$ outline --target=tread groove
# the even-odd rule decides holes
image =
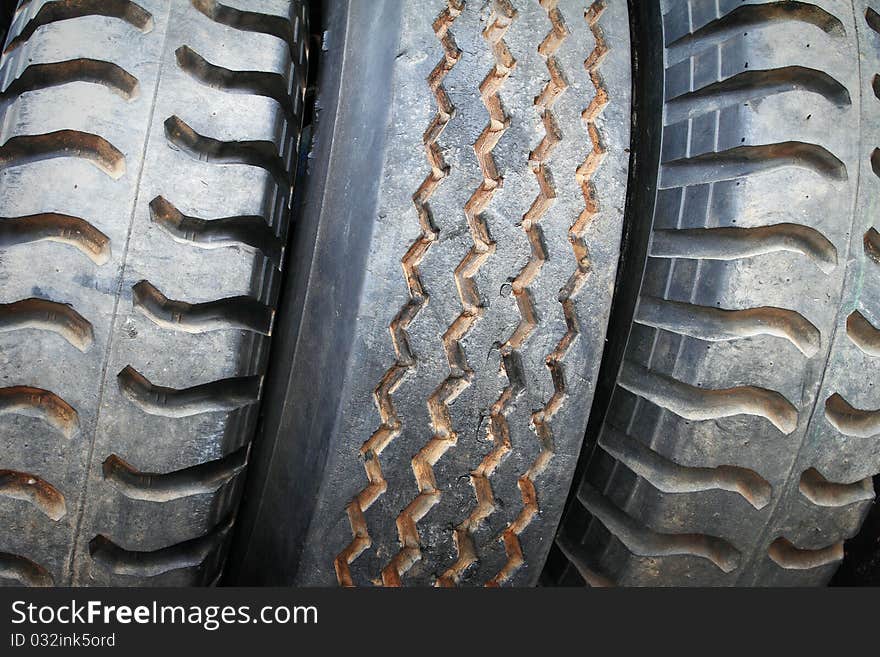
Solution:
[[[796,21],[814,26],[833,37],[845,37],[846,31],[841,21],[830,13],[813,4],[790,0],[781,0],[759,4],[748,4],[737,7],[726,14],[689,33],[666,44],[667,56],[670,63],[679,61],[691,55],[698,50],[707,48],[718,44],[746,28],[754,28],[784,21]]]
[[[769,503],[772,491],[771,484],[753,470],[737,466],[723,465],[715,467],[694,467],[684,466],[664,457],[638,440],[606,426],[599,443],[603,450],[622,463],[633,472],[646,480],[661,492],[679,494],[715,490],[723,490],[739,494],[755,508],[760,510]]]
[[[79,158],[88,161],[113,179],[119,179],[125,174],[125,156],[109,142],[100,136],[75,130],[61,130],[45,134],[16,136],[7,140],[0,149],[0,168],[12,168],[57,158]]]
[[[786,168],[796,168],[810,171],[830,181],[847,181],[847,166],[823,146],[793,141],[770,144],[738,146],[734,148],[669,161],[662,163],[658,188],[662,189],[725,181]]]
[[[137,500],[161,503],[196,495],[213,493],[237,476],[246,467],[248,450],[248,445],[222,458],[168,473],[151,473],[138,470],[113,453],[103,463],[103,477],[126,497]]]
[[[222,141],[201,135],[175,115],[165,120],[165,133],[169,142],[195,159],[201,161],[220,164],[238,164],[252,166],[263,169],[273,176],[282,189],[290,186],[290,176],[275,144],[268,141]]]
[[[725,341],[764,335],[779,337],[787,340],[799,349],[808,358],[814,356],[820,348],[821,336],[819,330],[798,312],[774,307],[758,307],[740,310],[723,309],[642,296],[634,320],[644,325],[666,330],[708,341]]]
[[[781,393],[754,386],[738,386],[726,389],[704,389],[652,371],[631,362],[624,362],[618,383],[623,388],[683,418],[696,421],[715,420],[742,414],[761,417],[767,420],[784,434],[791,434],[797,427],[798,411]]]
[[[150,202],[151,220],[162,228],[177,241],[209,249],[245,245],[260,251],[280,270],[284,249],[283,241],[274,232],[262,216],[237,216],[207,220],[182,214],[176,207],[160,195]]]
[[[871,154],[870,158],[870,162],[872,170],[876,177],[880,177],[880,148],[874,148]]]
[[[29,65],[17,78],[12,81],[0,95],[0,99],[8,101],[26,93],[76,82],[86,82],[99,85],[129,101],[133,100],[139,96],[139,82],[135,77],[116,64],[106,61],[84,58],[57,62]]]
[[[867,354],[874,357],[880,357],[880,331],[857,310],[848,315],[846,326],[847,335],[852,342],[862,351]]]
[[[290,23],[287,19],[280,17],[258,12],[240,10],[223,4],[214,0],[191,0],[191,4],[200,12],[217,23],[239,30],[261,33],[277,37],[287,44],[292,54],[296,51],[296,38]]]
[[[289,120],[294,118],[294,108],[291,94],[284,76],[277,73],[257,71],[247,71],[231,70],[212,64],[188,46],[182,46],[175,51],[178,65],[192,77],[206,86],[226,92],[264,96],[275,100],[282,108]]]
[[[75,409],[57,395],[47,390],[26,386],[0,388],[0,416],[7,414],[17,414],[42,420],[54,428],[69,440],[79,432],[79,418]]]
[[[863,244],[865,254],[875,263],[880,264],[880,235],[875,228],[871,227],[864,235]]]
[[[110,239],[88,222],[80,218],[68,215],[53,213],[44,213],[19,217],[0,218],[0,249],[42,241],[52,241],[72,246],[81,252],[97,265],[105,265],[111,258]]]
[[[768,552],[770,557],[776,564],[785,569],[802,570],[817,568],[841,561],[844,555],[843,541],[820,549],[800,549],[783,537],[778,537],[770,546]]]
[[[838,108],[844,108],[852,104],[849,92],[837,79],[823,71],[800,66],[790,66],[766,70],[747,70],[724,79],[667,100],[665,121],[668,125],[729,106],[792,91],[805,91],[819,95]]]
[[[853,483],[837,483],[829,481],[815,468],[811,468],[802,473],[799,484],[799,489],[804,496],[814,504],[824,507],[841,507],[856,503],[874,499],[874,490],[871,476]]]
[[[89,551],[92,559],[114,574],[148,578],[155,577],[174,570],[201,566],[211,554],[220,548],[232,526],[231,517],[205,535],[152,551],[134,551],[121,547],[105,536],[99,535],[89,542]]]
[[[0,470],[0,497],[24,501],[32,505],[50,519],[57,522],[67,514],[66,505],[64,495],[51,484],[33,474],[10,470]]]
[[[741,556],[738,550],[728,542],[720,538],[703,534],[669,534],[655,532],[643,526],[588,484],[584,483],[578,491],[578,499],[591,514],[634,555],[648,557],[673,556],[689,556],[702,558],[708,560],[724,572],[729,574],[739,566]]]
[[[43,4],[33,17],[26,22],[19,34],[10,41],[3,53],[8,53],[22,45],[26,41],[31,38],[38,29],[52,23],[88,16],[103,16],[123,20],[144,33],[151,31],[153,27],[152,15],[139,5],[129,0],[52,0]]]
[[[35,562],[20,556],[0,551],[0,578],[13,580],[24,586],[35,587],[54,587],[54,580],[47,570]]]
[[[555,539],[555,544],[561,551],[569,562],[574,565],[580,576],[589,587],[594,588],[609,588],[617,586],[611,579],[599,573],[597,569],[594,567],[593,560],[583,547],[575,543],[570,537],[565,534],[560,532]]]
[[[874,437],[880,433],[880,410],[864,410],[853,407],[839,393],[835,393],[825,401],[825,415],[830,424],[843,434],[848,436],[866,438]]]
[[[233,297],[195,304],[169,299],[148,281],[143,280],[133,286],[133,305],[152,321],[163,328],[197,334],[215,330],[239,329],[267,335],[271,335],[271,328],[274,312],[271,308],[251,297],[245,296]]]
[[[53,332],[61,336],[70,344],[85,353],[94,341],[93,326],[69,305],[36,298],[32,298],[12,303],[0,305],[0,333],[28,329],[35,329]]]
[[[262,375],[224,379],[183,389],[168,388],[154,385],[131,366],[127,366],[117,376],[119,386],[124,396],[146,413],[159,416],[174,418],[187,417],[203,413],[223,411],[228,412],[256,403],[259,399],[262,382]]]
[[[866,22],[871,29],[876,32],[880,34],[880,14],[869,6],[866,10],[865,17]]]
[[[657,230],[653,232],[650,255],[656,257],[675,257],[701,259],[731,260],[779,252],[798,253],[812,260],[821,271],[829,274],[837,265],[837,250],[827,238],[815,229],[798,224],[784,223],[751,228],[710,228]]]

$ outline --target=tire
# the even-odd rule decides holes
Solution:
[[[644,256],[625,259],[622,278],[642,283],[633,296],[616,305],[610,331],[625,334],[603,365],[603,376],[611,379],[610,404],[594,406],[589,440],[599,446],[588,454],[556,541],[560,549],[548,566],[548,582],[635,585],[815,585],[827,583],[844,555],[844,541],[857,533],[874,497],[871,477],[880,470],[876,389],[880,278],[877,255],[878,142],[880,16],[863,2],[691,2],[665,1],[641,8],[643,71],[640,96],[656,110],[643,116],[659,139],[656,150],[644,149],[642,170],[654,170],[653,188],[633,201],[633,210],[653,220],[643,244]]]
[[[0,133],[0,383],[0,524],[0,577],[13,583],[36,585],[184,585],[213,583],[221,574],[242,488],[278,294],[302,112],[306,61],[304,9],[299,1],[129,0],[21,0],[11,26],[2,63],[4,121]]]
[[[253,461],[231,581],[236,583],[359,584],[531,584],[537,580],[557,526],[576,465],[600,359],[618,258],[627,178],[631,83],[628,21],[625,3],[534,2],[426,2],[327,2],[313,151],[304,183],[304,206],[293,259],[297,267],[282,304],[275,363],[290,364],[269,376],[264,437]]]

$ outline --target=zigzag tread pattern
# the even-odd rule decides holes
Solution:
[[[519,350],[539,325],[529,286],[538,276],[547,257],[543,241],[543,233],[538,223],[554,201],[555,194],[545,161],[561,138],[552,110],[553,104],[567,86],[553,55],[567,36],[567,31],[561,16],[555,6],[556,0],[546,0],[542,3],[551,22],[551,29],[537,49],[545,58],[550,78],[534,102],[545,127],[545,136],[529,157],[530,167],[539,184],[539,193],[520,223],[531,248],[530,258],[514,279],[511,286],[521,318],[513,332],[500,346],[501,366],[508,383],[490,409],[487,434],[494,447],[469,475],[476,502],[472,512],[455,528],[454,537],[458,558],[437,581],[438,586],[453,586],[458,584],[469,567],[479,560],[473,534],[496,510],[496,506],[490,478],[512,447],[507,416],[513,403],[525,390],[522,361]],[[513,7],[503,7],[512,16]]]
[[[401,262],[409,293],[409,298],[392,320],[389,329],[397,360],[385,373],[373,392],[381,422],[379,426],[360,448],[368,483],[351,501],[346,509],[352,533],[352,541],[335,557],[334,566],[338,582],[342,586],[354,586],[350,566],[372,543],[366,520],[365,513],[388,488],[382,472],[379,456],[401,432],[401,423],[394,406],[392,397],[409,370],[415,366],[415,356],[410,347],[407,328],[427,302],[428,296],[421,279],[419,265],[439,235],[432,218],[429,202],[436,189],[449,174],[449,167],[444,158],[438,140],[452,117],[455,110],[442,82],[458,61],[461,55],[450,29],[464,7],[464,0],[447,0],[447,6],[435,20],[432,27],[444,51],[442,57],[426,79],[437,105],[437,112],[423,135],[423,144],[430,171],[412,197],[419,221],[421,232],[404,255]]]
[[[382,570],[382,581],[385,586],[400,586],[402,576],[421,558],[420,537],[417,524],[440,500],[441,492],[436,483],[433,467],[459,440],[450,416],[449,405],[472,383],[473,375],[461,342],[483,315],[485,310],[475,279],[479,270],[496,250],[482,215],[502,183],[492,152],[508,126],[509,121],[502,104],[500,92],[516,63],[504,40],[504,36],[517,14],[508,0],[494,0],[491,19],[481,35],[491,49],[496,64],[479,85],[480,96],[489,116],[489,122],[475,142],[473,148],[483,177],[482,181],[465,204],[464,211],[473,244],[456,268],[454,274],[462,308],[461,312],[443,334],[442,341],[449,366],[449,374],[432,393],[427,402],[434,434],[413,458],[411,463],[419,494],[399,513],[396,521],[401,549]]]
[[[569,238],[577,266],[559,295],[567,330],[552,352],[545,358],[554,386],[554,391],[544,407],[532,415],[532,423],[542,449],[527,471],[520,476],[518,482],[523,504],[521,511],[502,533],[501,537],[508,560],[486,585],[499,586],[509,581],[526,561],[519,537],[540,511],[539,501],[535,481],[546,469],[554,455],[552,420],[564,405],[567,398],[564,358],[581,332],[574,299],[588,279],[591,267],[588,248],[584,236],[587,227],[599,211],[598,199],[591,179],[605,158],[606,149],[596,121],[609,101],[609,95],[599,69],[609,50],[599,23],[606,6],[604,0],[596,0],[584,15],[595,40],[595,46],[583,64],[596,91],[594,97],[581,115],[592,147],[584,162],[576,169],[575,176],[584,197],[584,209],[569,230]]]
[[[552,110],[556,101],[567,89],[568,85],[555,54],[569,35],[563,16],[557,7],[558,0],[539,0],[550,23],[550,29],[536,49],[544,60],[549,79],[533,102],[544,127],[544,136],[529,156],[529,167],[538,184],[538,193],[520,223],[530,247],[530,258],[513,280],[511,287],[521,318],[511,335],[500,345],[501,366],[508,383],[490,409],[487,434],[495,446],[484,458],[470,476],[476,500],[472,513],[456,528],[454,536],[459,557],[438,581],[438,585],[449,586],[459,583],[466,570],[479,559],[472,533],[497,510],[490,478],[512,448],[507,417],[515,401],[525,391],[525,379],[520,349],[539,326],[539,321],[533,301],[530,286],[539,276],[547,257],[542,228],[539,223],[555,202],[556,194],[549,169],[548,161],[554,149],[563,138]]]

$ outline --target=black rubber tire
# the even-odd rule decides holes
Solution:
[[[304,8],[299,0],[22,0],[12,23],[0,69],[3,85],[0,143],[0,499],[0,579],[32,585],[176,585],[213,583],[220,576],[241,491],[272,327],[298,151],[307,52]]]
[[[844,555],[843,541],[857,533],[874,496],[872,476],[880,470],[877,375],[880,350],[880,276],[875,221],[880,189],[880,85],[880,17],[862,1],[767,2],[665,0],[640,4],[641,99],[655,110],[642,115],[642,133],[660,136],[657,150],[644,149],[642,170],[656,171],[656,190],[633,199],[631,211],[654,219],[644,242],[647,257],[625,260],[622,278],[642,283],[637,295],[614,310],[611,333],[620,332],[622,358],[610,351],[602,370],[614,386],[609,405],[594,407],[589,439],[597,444],[566,513],[557,541],[563,553],[550,561],[548,582],[637,585],[814,585],[826,583]]]
[[[294,259],[297,264],[278,329],[289,342],[272,357],[280,367],[269,379],[265,437],[253,461],[233,583],[369,584],[535,583],[560,517],[577,460],[601,353],[618,257],[627,175],[631,84],[628,13],[623,2],[523,1],[507,2],[353,0],[328,3],[318,90],[316,140],[304,186],[304,208]]]

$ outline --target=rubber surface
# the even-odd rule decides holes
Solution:
[[[249,520],[238,535],[236,583],[365,584],[529,584],[537,579],[565,501],[579,450],[602,348],[619,249],[629,144],[630,84],[627,11],[622,2],[525,1],[397,3],[328,3],[317,121],[296,260],[300,269],[279,324],[296,337],[280,359],[292,364],[268,384],[284,402],[267,411],[266,434],[255,461],[246,507]]]
[[[219,577],[247,463],[278,288],[297,150],[305,77],[304,11],[299,1],[33,0],[20,4],[9,33],[0,71],[4,117],[0,134],[0,408],[0,577],[14,584],[156,585],[209,584]]]
[[[654,585],[805,585],[826,583],[843,557],[843,541],[855,535],[874,497],[871,477],[880,470],[877,416],[878,265],[874,224],[878,206],[878,65],[880,16],[863,2],[743,2],[731,0],[663,0],[654,23],[661,30],[663,115],[656,197],[644,215],[654,217],[640,294],[610,403],[592,439],[599,442],[556,539],[567,560],[553,569],[555,583]]]

